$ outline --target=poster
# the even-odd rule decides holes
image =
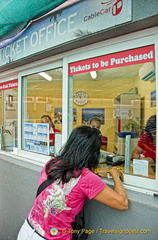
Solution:
[[[104,111],[105,112],[104,108],[84,108],[86,109],[82,109],[82,124],[87,124],[85,125],[89,124],[89,120],[93,117],[96,117],[101,119],[101,124],[104,124],[104,113],[105,115]]]
[[[133,159],[133,173],[135,174],[144,176],[148,176],[148,166],[149,162],[147,160]]]
[[[24,150],[27,150],[33,152],[40,153],[42,154],[49,155],[49,124],[30,123],[29,123],[24,123]]]
[[[57,124],[63,123],[62,122],[62,108],[55,108],[54,113],[54,123]],[[77,113],[76,108],[73,108],[73,114],[72,112],[73,116],[73,124],[75,124],[77,119]]]
[[[15,105],[16,107],[15,102],[14,99],[15,101],[15,96],[14,96],[10,94],[6,94],[6,111],[15,111]]]

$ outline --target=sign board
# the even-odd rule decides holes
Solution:
[[[54,47],[86,36],[91,35],[97,32],[117,26],[123,24],[132,20],[132,13],[131,0],[118,0],[116,1],[112,0],[108,1],[102,0],[83,0],[69,7],[54,13],[49,17],[35,24],[32,24],[29,28],[22,32],[16,37],[8,44],[8,40],[1,44],[0,53],[0,66],[2,66],[23,58]]]
[[[133,159],[133,173],[136,174],[144,176],[148,176],[148,166],[149,162],[146,160]]]
[[[80,61],[72,63],[69,64],[69,75],[74,75],[87,72],[100,70],[112,68],[125,66],[143,63],[155,61],[155,56],[154,45],[150,45],[150,46],[143,47],[124,51],[116,53],[106,55],[93,58]]]
[[[0,84],[0,91],[6,90],[14,88],[17,88],[18,86],[18,79],[10,81],[7,82],[1,83]]]

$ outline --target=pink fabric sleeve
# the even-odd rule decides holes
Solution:
[[[81,182],[81,186],[80,187],[84,195],[90,199],[94,198],[96,195],[106,187],[106,183],[103,182],[97,175],[90,171],[84,176],[83,177]]]
[[[48,160],[48,161],[44,166],[41,171],[40,176],[38,182],[38,186],[39,186],[47,179],[47,175],[45,171],[46,167],[46,166],[51,160],[52,159]]]

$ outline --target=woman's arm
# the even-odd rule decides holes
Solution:
[[[135,159],[146,160],[150,163],[155,163],[153,159],[149,157],[141,156],[142,152],[143,154],[143,149],[137,146],[136,146],[132,153],[132,158]],[[145,147],[148,148],[148,146]]]
[[[132,158],[136,159],[140,159],[140,154],[144,153],[143,152],[143,149],[137,146],[136,146],[134,150],[132,152]]]
[[[120,171],[117,168],[113,167],[110,172],[111,175],[113,179],[114,183],[114,190],[107,186],[99,193],[92,199],[94,199],[104,204],[116,209],[120,210],[124,210],[128,209],[128,198],[125,190],[120,179],[121,175]]]

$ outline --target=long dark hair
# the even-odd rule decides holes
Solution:
[[[100,154],[101,138],[101,134],[99,130],[95,128],[92,128],[88,126],[81,126],[76,128],[71,132],[71,133],[66,143],[62,149],[61,150],[58,156],[51,160],[46,166],[46,172],[48,176],[48,178],[52,178],[55,180],[60,179],[63,183],[68,182],[71,178],[75,178],[79,176],[82,172],[82,168],[87,168],[91,170],[92,170],[98,166]]]

